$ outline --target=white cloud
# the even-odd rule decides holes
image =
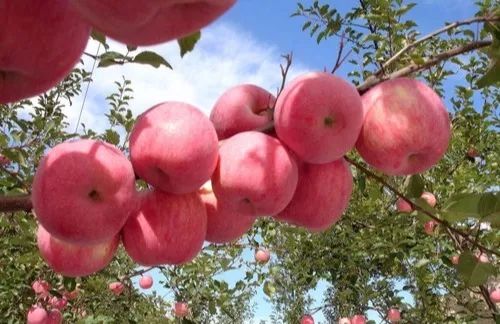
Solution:
[[[120,81],[123,76],[131,80],[134,93],[131,108],[136,116],[155,104],[169,100],[183,101],[195,105],[208,115],[217,98],[229,87],[243,83],[254,83],[274,93],[281,82],[279,66],[282,61],[281,54],[275,46],[261,42],[248,33],[226,24],[218,23],[203,31],[201,39],[193,51],[181,59],[177,43],[173,42],[149,48],[163,55],[172,66],[173,70],[163,67],[156,69],[146,65],[132,64],[102,68],[96,68],[93,76],[94,82],[91,84],[82,115],[81,121],[92,129],[103,130],[108,123],[104,114],[108,109],[105,98],[116,89],[114,81]],[[83,98],[83,94],[75,102],[73,106],[65,111],[68,116],[71,125],[69,129],[74,130]],[[289,79],[305,70],[298,62],[293,63]],[[98,46],[94,41],[88,44],[86,52],[95,54]],[[117,43],[111,42],[112,49],[124,52],[124,47]],[[92,60],[85,58],[85,68],[90,71]]]

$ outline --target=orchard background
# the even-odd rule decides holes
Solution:
[[[88,323],[211,323],[298,323],[303,314],[311,314],[320,322],[336,322],[339,318],[361,313],[378,322],[384,322],[388,309],[395,307],[402,311],[402,323],[499,323],[499,307],[489,299],[489,290],[498,285],[500,198],[498,191],[500,170],[499,109],[500,48],[499,3],[494,1],[443,1],[362,0],[345,3],[318,1],[260,3],[238,2],[225,16],[196,35],[153,48],[125,47],[94,31],[81,62],[59,86],[36,98],[0,106],[0,153],[9,160],[0,166],[0,323],[25,322],[27,311],[37,298],[30,284],[39,278],[51,282],[53,296],[77,288],[81,293],[63,311],[65,321]],[[445,157],[429,171],[413,177],[388,177],[365,165],[354,150],[348,154],[356,185],[348,208],[341,220],[326,232],[315,234],[261,217],[250,232],[233,244],[206,244],[197,259],[183,266],[163,266],[150,270],[154,275],[156,293],[145,293],[136,287],[141,271],[121,250],[107,268],[97,274],[75,280],[54,274],[40,258],[35,239],[36,222],[28,200],[33,175],[43,154],[58,143],[77,137],[105,139],[128,153],[128,136],[137,115],[158,102],[175,99],[194,104],[208,113],[216,100],[227,88],[242,83],[254,83],[274,92],[301,72],[325,69],[350,80],[361,92],[387,78],[410,75],[423,80],[443,97],[452,120],[452,139]],[[438,201],[436,208],[429,208],[416,199],[413,214],[398,213],[394,206],[399,195],[414,200],[425,190],[433,193]],[[190,314],[181,320],[171,316],[174,301],[188,301]],[[256,264],[252,254],[259,246],[271,250],[271,261],[265,265]],[[109,283],[121,279],[127,286],[123,294],[116,296],[107,289]],[[434,234],[426,235],[422,225],[432,217],[441,222]],[[480,250],[490,258],[488,263],[479,262],[473,255]],[[451,257],[461,253],[459,265],[452,265]]]

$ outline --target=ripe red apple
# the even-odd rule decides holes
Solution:
[[[114,236],[110,241],[91,245],[79,245],[62,241],[56,238],[46,231],[43,227],[39,225],[37,235],[37,241],[39,250],[42,257],[49,266],[56,272],[69,277],[75,277],[86,276],[98,271],[106,267],[112,259],[119,243],[119,235]]]
[[[234,4],[236,0],[169,0],[140,2],[135,0],[69,0],[79,10],[81,15],[95,27],[112,38],[129,45],[151,45],[169,41],[186,36],[199,30],[218,18]]]
[[[390,309],[389,310],[387,316],[388,321],[392,323],[396,323],[396,322],[400,321],[401,317],[400,311],[398,309],[392,308]]]
[[[27,316],[27,324],[46,324],[48,317],[47,311],[42,307],[35,305],[33,305],[29,310]]]
[[[452,264],[457,265],[458,265],[460,256],[458,255],[453,255],[451,259]]]
[[[247,210],[249,204],[254,211],[254,215],[265,216],[277,214],[285,208],[291,200],[297,185],[298,174],[296,162],[279,140],[267,135],[253,131],[237,133],[223,142],[219,150],[219,162],[212,178],[213,191],[221,203],[228,204],[233,210]]]
[[[347,207],[351,196],[353,183],[352,176],[349,166],[343,158],[336,161],[321,165],[304,163],[299,167],[299,179],[295,193],[289,205],[281,212],[274,217],[279,220],[303,227],[314,232],[326,230],[339,220],[342,214]]]
[[[153,283],[153,279],[151,276],[147,275],[142,275],[139,281],[139,286],[143,289],[148,289],[152,287]]]
[[[62,324],[63,320],[63,316],[59,309],[51,309],[48,313],[47,322],[43,323],[46,324]]]
[[[56,145],[42,160],[35,174],[32,189],[32,197],[35,214],[43,227],[55,237],[68,243],[83,244],[93,244],[110,241],[118,233],[125,223],[128,217],[137,206],[134,171],[132,165],[120,150],[114,146],[104,142],[92,140],[79,140]]]
[[[258,86],[251,84],[243,84],[231,88],[224,92],[215,104],[211,112],[210,119],[213,123],[219,139],[220,140],[230,137],[240,132],[260,129],[268,125],[272,119],[272,113],[269,107],[274,107],[275,97],[268,91]]]
[[[475,254],[477,260],[482,263],[488,263],[490,262],[489,258],[487,254],[480,252],[482,251],[477,251]]]
[[[189,308],[187,303],[185,302],[176,302],[174,306],[174,312],[175,316],[181,318],[187,316],[189,312]]]
[[[57,296],[53,296],[49,301],[49,303],[52,307],[53,308],[60,310],[66,309],[68,301],[63,297],[64,298],[58,298]]]
[[[114,294],[118,296],[119,295],[122,293],[125,287],[123,283],[118,281],[119,282],[113,282],[108,285],[108,289]]]
[[[66,291],[64,291],[63,294],[62,294],[65,299],[69,301],[73,300],[77,298],[79,294],[79,290],[77,289],[74,290],[70,292]]]
[[[37,296],[38,294],[40,298],[44,298],[49,296],[49,291],[51,288],[51,286],[47,281],[39,279],[37,280],[35,280],[32,284],[32,288]]]
[[[349,318],[343,317],[345,318],[340,318],[338,322],[338,324],[351,324],[351,320]]]
[[[448,113],[441,99],[433,90],[423,83],[417,80],[406,78],[398,78],[381,83],[368,91],[362,97],[365,119],[356,146],[357,150],[365,161],[377,169],[389,175],[407,175],[420,173],[430,168],[438,162],[447,150],[451,132],[451,127]]]
[[[268,262],[269,262],[271,256],[269,251],[267,249],[259,248],[255,253],[255,260],[259,263],[264,264]]]
[[[211,176],[216,166],[218,157],[218,141],[216,132],[211,122],[200,110],[188,104],[179,102],[165,102],[155,106],[140,115],[131,133],[130,140],[130,149],[131,159],[135,172],[148,183],[161,190],[172,193],[181,194],[195,191],[203,185]]]
[[[366,324],[366,319],[364,315],[354,315],[351,320],[351,324]]]
[[[80,18],[78,14],[72,10],[67,0],[37,1],[19,0],[15,1],[7,0],[0,0],[0,20],[2,24],[0,31],[0,104],[12,102],[37,95],[52,88],[68,74],[79,60],[86,46],[90,32],[90,26]]]
[[[311,315],[307,314],[305,315],[303,315],[300,320],[300,324],[315,324],[314,319]]]
[[[433,235],[438,224],[436,221],[432,220],[428,221],[424,224],[424,229],[425,233],[429,235]]]
[[[253,210],[250,205],[244,206],[247,210],[234,210],[227,205],[219,202],[212,189],[209,181],[199,191],[207,212],[207,227],[206,240],[215,243],[227,243],[235,240],[239,238],[249,230],[251,229],[256,219]]]
[[[428,203],[430,207],[435,207],[436,203],[437,203],[437,199],[436,198],[432,193],[428,192],[423,192],[421,196],[421,198],[422,198]]]
[[[496,288],[495,289],[491,291],[489,296],[492,302],[495,303],[500,303],[500,289]]]
[[[469,148],[467,152],[467,156],[472,159],[473,159],[479,156],[479,152],[474,148],[472,147],[470,148]]]
[[[125,249],[129,256],[136,262],[145,266],[153,266],[163,264],[182,264],[190,261],[198,254],[202,247],[206,234],[207,214],[203,203],[198,193],[192,193],[181,195],[170,194],[158,190],[154,190],[146,193],[142,200],[140,209],[129,218],[122,231],[122,238]]]
[[[411,213],[413,210],[412,206],[405,200],[401,198],[397,198],[399,199],[396,202],[396,208],[399,213]]]
[[[363,114],[360,96],[353,85],[340,78],[324,72],[314,72],[305,74],[295,79],[285,87],[277,100],[274,116],[276,133],[281,140],[296,153],[299,158],[306,162],[318,164],[327,163],[340,159],[343,155],[354,147],[363,123]]]

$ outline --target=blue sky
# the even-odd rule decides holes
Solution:
[[[325,67],[331,68],[336,57],[338,41],[335,37],[317,46],[316,40],[300,30],[304,21],[301,17],[290,18],[296,7],[296,1],[286,0],[259,1],[254,0],[239,0],[231,10],[215,23],[203,30],[201,40],[193,52],[180,59],[176,42],[153,47],[155,51],[161,53],[174,67],[173,71],[164,68],[156,69],[141,65],[117,66],[96,70],[82,116],[82,120],[88,127],[99,130],[105,129],[107,125],[103,115],[106,109],[105,99],[115,88],[113,81],[120,80],[122,75],[131,80],[134,91],[134,99],[131,103],[131,108],[136,115],[159,102],[169,100],[180,100],[196,105],[207,114],[216,100],[227,88],[242,83],[254,83],[274,92],[281,82],[279,68],[282,54],[294,52],[294,60],[289,79],[306,71],[321,70]],[[419,4],[408,17],[416,21],[422,34],[427,33],[442,26],[446,22],[464,19],[474,15],[473,0],[415,0]],[[272,309],[260,291],[254,300],[257,305],[255,322],[269,319]],[[70,119],[70,130],[74,128],[83,97],[75,101],[74,108],[66,111]],[[358,3],[354,0],[330,1],[341,13]],[[325,284],[321,284],[318,290],[310,293],[313,297],[321,299]],[[97,53],[98,44],[91,42],[86,50],[93,54]],[[336,73],[345,77],[349,67],[345,66]],[[239,275],[233,273],[224,277],[229,281],[234,281]],[[317,323],[325,320],[318,312],[315,317]],[[113,42],[112,47],[123,51],[123,47]],[[90,70],[91,62],[86,58],[85,65]],[[379,318],[370,313],[370,318],[380,322]],[[312,1],[303,1],[306,5]],[[249,251],[246,257],[252,257]],[[167,298],[173,297],[167,294]]]

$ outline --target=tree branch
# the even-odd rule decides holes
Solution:
[[[30,212],[32,208],[31,196],[27,195],[19,195],[17,196],[0,196],[0,212],[8,212],[21,211]]]

